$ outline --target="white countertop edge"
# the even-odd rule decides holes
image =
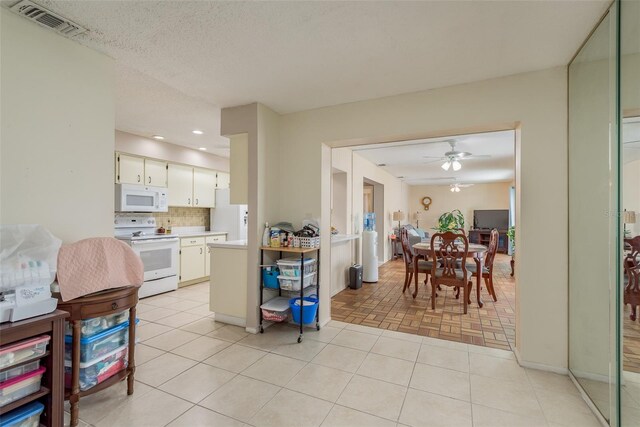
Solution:
[[[233,241],[218,242],[212,243],[208,243],[207,246],[211,248],[226,249],[240,249],[247,250],[247,240],[235,240]]]
[[[338,234],[340,235],[335,235],[331,237],[331,243],[338,243],[355,240],[359,239],[360,236],[357,234],[350,234],[346,235]]]
[[[205,231],[201,232],[195,232],[177,233],[173,233],[167,234],[173,236],[182,238],[189,237],[210,236],[221,235],[225,235],[229,234],[227,232],[219,231]]]

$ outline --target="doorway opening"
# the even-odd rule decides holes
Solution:
[[[515,278],[511,271],[515,247],[512,239],[515,222],[515,146],[516,132],[512,130],[346,147],[332,149],[332,224],[340,234],[352,235],[351,250],[342,250],[343,242],[332,242],[331,252],[332,290],[331,319],[342,322],[399,332],[508,350],[515,348]],[[431,284],[424,282],[426,274],[419,272],[417,295],[413,298],[414,282],[403,292],[407,268],[400,239],[400,229],[406,229],[410,236],[411,246],[417,243],[428,244],[441,215],[456,210],[461,212],[465,236],[472,242],[487,245],[492,227],[499,230],[498,247],[491,270],[496,299],[487,290],[488,280],[481,279],[481,308],[476,298],[476,280],[473,276],[473,295],[467,314],[463,314],[461,298],[456,298],[455,288],[443,288],[437,292],[436,309],[431,309]],[[364,283],[361,289],[350,289],[348,269],[352,264],[361,262],[363,222],[366,212],[376,212],[376,230],[378,234],[379,279],[377,283]],[[347,196],[340,199],[353,203],[341,212],[352,212],[347,221],[340,222],[333,214],[336,210],[336,188],[344,189],[345,183]],[[347,224],[343,231],[335,224]],[[383,190],[383,198],[376,191],[377,187]],[[344,175],[335,175],[339,169]]]

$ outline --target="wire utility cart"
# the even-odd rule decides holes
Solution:
[[[260,277],[260,308],[259,312],[260,326],[260,333],[264,333],[263,323],[264,319],[263,311],[264,301],[264,293],[265,289],[270,289],[274,291],[277,289],[265,287],[263,269],[268,266],[264,265],[264,258],[265,252],[279,252],[279,259],[283,259],[283,254],[290,254],[299,255],[300,265],[300,274],[299,278],[300,284],[300,309],[299,323],[300,333],[297,342],[301,343],[303,338],[304,318],[303,314],[304,306],[305,288],[310,287],[305,285],[305,262],[314,258],[309,255],[316,254],[316,289],[315,293],[319,300],[320,292],[320,248],[280,247],[266,247],[264,246],[260,248],[261,252],[260,259],[261,272]],[[320,331],[319,316],[319,301],[315,314],[316,329]],[[283,288],[279,284],[277,288],[279,297],[282,297]]]

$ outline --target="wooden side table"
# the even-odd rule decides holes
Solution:
[[[71,419],[70,426],[74,427],[78,424],[79,416],[79,398],[95,393],[111,386],[127,377],[127,394],[132,395],[134,391],[135,351],[135,330],[136,308],[138,300],[138,287],[125,287],[123,288],[113,289],[97,293],[65,302],[59,300],[58,309],[66,311],[70,314],[69,321],[72,328],[72,357],[71,388],[65,391],[65,400],[69,400],[71,407]],[[87,390],[81,391],[79,384],[81,337],[81,320],[104,316],[120,312],[129,309],[129,330],[128,366],[111,377]]]
[[[399,236],[397,235],[392,235],[388,237],[391,241],[392,254],[393,260],[395,260],[399,257],[401,256],[402,252],[401,241]],[[398,250],[399,245],[400,246],[400,250]]]
[[[41,366],[46,367],[40,390],[0,408],[0,417],[6,413],[23,405],[37,400],[44,404],[45,408],[40,419],[40,425],[48,427],[62,427],[64,416],[64,320],[69,314],[63,311],[57,310],[52,313],[11,323],[7,322],[0,325],[0,345],[3,346],[42,335],[50,335],[51,339],[46,353],[41,358]]]

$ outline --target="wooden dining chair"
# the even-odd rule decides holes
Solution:
[[[636,318],[636,309],[640,304],[640,236],[637,236],[631,239],[625,239],[625,243],[630,244],[630,250],[625,257],[624,263],[625,279],[624,295],[623,302],[630,305],[630,319],[635,322]]]
[[[431,241],[432,269],[431,273],[432,295],[432,309],[435,310],[436,292],[436,288],[441,285],[455,287],[456,290],[463,289],[463,300],[464,314],[467,314],[467,309],[470,298],[471,285],[466,264],[469,245],[467,237],[463,234],[459,234],[452,232],[446,232],[433,234]]]
[[[409,240],[408,229],[402,228],[400,232],[401,243],[403,251],[403,258],[405,265],[405,279],[402,292],[404,293],[409,286],[413,278],[414,270],[414,263],[416,259],[414,256]],[[425,286],[427,284],[432,265],[430,261],[418,259],[418,273],[422,272],[426,274],[424,282]]]
[[[499,236],[498,229],[491,229],[489,245],[485,257],[484,264],[482,270],[482,277],[489,293],[495,302],[497,302],[497,295],[496,295],[493,283],[493,275],[494,261],[496,256]],[[472,278],[478,275],[476,263],[470,263],[467,269],[472,274]]]

